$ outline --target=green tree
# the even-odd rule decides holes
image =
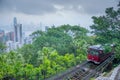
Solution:
[[[93,31],[92,31],[96,36],[96,41],[103,44],[106,43],[113,43],[117,40],[115,39],[119,40],[120,38],[120,22],[119,24],[120,20],[119,18],[120,14],[120,7],[119,5],[116,11],[112,6],[111,8],[107,8],[105,11],[106,14],[103,16],[96,17],[94,16],[92,17],[93,19],[94,24],[91,26],[90,26]]]
[[[90,39],[86,37],[88,32],[88,30],[79,26],[75,25],[76,26],[65,25],[61,25],[63,26],[49,28],[46,32],[44,32],[40,33],[39,31],[32,33],[35,35],[39,35],[34,39],[33,46],[35,46],[36,53],[40,48],[40,50],[44,47],[51,47],[57,50],[60,54],[71,53],[75,53],[75,49],[76,49],[74,44],[73,41],[75,39],[80,39],[78,40],[83,39],[89,40],[88,39]],[[91,41],[87,41],[89,42]]]
[[[75,66],[76,64],[75,58],[74,54],[65,54],[64,59],[63,57],[63,61],[64,63],[66,68],[70,68],[71,66]]]
[[[72,42],[72,38],[66,33],[63,33],[65,32],[61,29],[55,28],[51,28],[47,30],[44,35],[42,35],[36,38],[34,42],[33,43],[34,47],[35,45],[35,50],[38,51],[38,50],[43,48],[44,47],[51,47],[57,50],[59,53],[64,54],[67,52],[71,51],[71,48],[70,50],[71,47],[69,47]]]
[[[0,53],[3,53],[4,52],[6,48],[5,43],[4,45],[1,41],[0,43]]]
[[[22,54],[22,55],[24,58],[26,63],[30,63],[35,65],[36,60],[35,56],[36,58],[37,54],[35,54],[34,50],[33,45],[29,44],[28,45],[24,45],[22,48],[18,49],[18,51],[17,52],[21,54]]]

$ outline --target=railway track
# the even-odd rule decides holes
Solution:
[[[107,60],[106,60],[100,64],[98,65],[95,64],[91,62],[86,61],[81,64],[76,66],[69,71],[66,72],[66,73],[53,77],[52,77],[48,79],[45,80],[88,80],[92,77],[96,77],[99,76],[100,73],[104,71],[103,70],[110,64],[108,63],[111,63],[114,58],[114,56],[109,57]]]
[[[74,75],[73,73],[73,77],[71,74],[71,77],[67,80],[79,80],[85,77],[90,73],[92,72],[90,71],[92,71],[98,66],[93,63],[89,62],[87,64],[79,69],[79,71],[77,71]]]

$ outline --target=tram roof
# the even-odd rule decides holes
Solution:
[[[105,50],[104,46],[97,44],[99,45],[95,45],[89,46],[89,48],[99,50]],[[109,44],[104,44],[112,47],[116,46],[114,44],[108,45]]]
[[[89,46],[89,48],[99,50],[103,50],[105,49],[101,46],[103,45],[91,45],[93,46]]]

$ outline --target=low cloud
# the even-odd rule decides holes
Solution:
[[[63,9],[64,10],[74,11],[78,13],[94,14],[101,13],[99,14],[104,13],[105,8],[109,7],[116,6],[118,2],[118,0],[63,0],[65,1],[61,0],[0,0],[0,12],[2,13],[9,12],[7,13],[11,12],[22,13],[30,15],[39,15],[43,14],[54,13],[58,11]],[[59,9],[54,6],[57,5],[64,7],[61,9]]]

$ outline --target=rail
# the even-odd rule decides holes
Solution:
[[[92,77],[96,77],[99,76],[100,73],[108,66],[111,61],[112,63],[112,61],[114,58],[114,56],[112,56],[110,57],[103,62],[101,64],[97,65],[93,63],[86,61],[81,64],[69,69],[69,71],[68,69],[65,73],[57,75],[48,79],[45,80],[88,80]]]

